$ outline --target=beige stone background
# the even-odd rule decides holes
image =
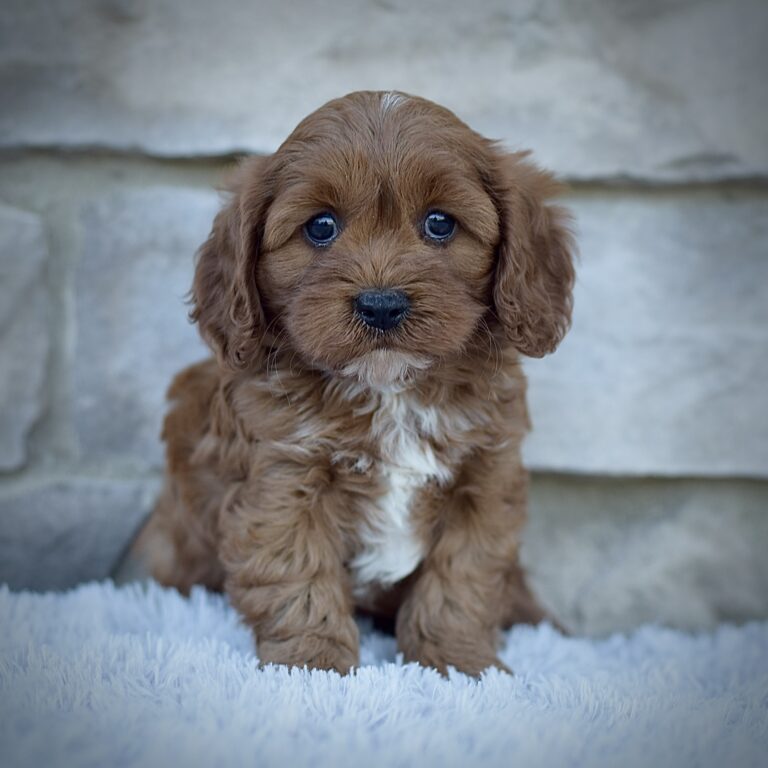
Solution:
[[[15,588],[62,588],[110,574],[153,501],[161,466],[160,427],[164,390],[173,371],[205,354],[182,304],[191,278],[194,251],[206,235],[218,203],[215,185],[238,154],[273,150],[300,118],[329,98],[360,88],[406,90],[444,103],[474,127],[514,148],[533,148],[537,159],[568,181],[581,255],[573,331],[555,356],[528,364],[535,429],[525,448],[533,476],[531,517],[522,553],[539,596],[572,630],[596,634],[656,621],[687,628],[768,616],[768,3],[762,0],[345,0],[334,2],[163,0],[4,0],[0,9],[0,579]]]

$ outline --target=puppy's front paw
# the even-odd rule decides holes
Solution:
[[[323,638],[315,636],[302,636],[279,641],[259,641],[258,646],[259,657],[261,665],[272,663],[298,667],[307,667],[311,669],[334,670],[343,675],[359,664],[358,650],[331,638]]]
[[[475,649],[451,647],[426,641],[422,641],[403,649],[405,659],[409,661],[416,661],[423,666],[432,667],[438,670],[442,675],[446,676],[450,666],[463,673],[473,677],[479,677],[482,672],[490,668],[495,668],[509,674],[513,674],[511,669],[501,662],[493,651],[479,647]]]

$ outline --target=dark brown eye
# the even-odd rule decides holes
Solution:
[[[438,242],[448,240],[454,235],[456,228],[456,222],[454,218],[448,214],[440,211],[432,211],[425,217],[423,225],[423,231],[425,236],[430,239]]]
[[[307,237],[313,245],[322,247],[328,245],[338,236],[339,228],[335,217],[329,213],[322,213],[309,220],[304,226],[304,230]]]

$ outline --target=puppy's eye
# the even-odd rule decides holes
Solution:
[[[428,238],[435,241],[445,241],[449,239],[454,235],[456,228],[456,222],[454,218],[446,213],[438,211],[432,211],[424,218],[423,229],[424,235]]]
[[[338,235],[339,228],[335,217],[329,213],[322,213],[309,220],[304,226],[304,230],[307,237],[313,245],[320,246],[325,246],[331,243]]]

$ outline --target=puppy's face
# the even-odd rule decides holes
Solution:
[[[476,160],[483,142],[440,108],[406,99],[376,97],[335,102],[306,119],[274,157],[275,192],[265,220],[257,280],[268,315],[279,318],[291,343],[308,364],[342,375],[356,375],[371,381],[397,378],[415,369],[428,369],[439,359],[460,353],[488,308],[489,287],[499,235],[499,220],[494,204],[485,189]]]
[[[568,323],[572,276],[567,235],[557,220],[558,211],[542,205],[552,180],[516,156],[506,156],[443,108],[411,96],[365,92],[335,100],[306,118],[272,157],[255,159],[243,167],[232,204],[218,218],[211,237],[202,250],[195,284],[196,316],[213,347],[246,368],[264,343],[291,347],[307,366],[338,376],[355,377],[370,385],[386,385],[429,370],[461,354],[476,334],[500,326],[528,354],[541,354],[558,341]],[[207,317],[213,291],[213,303],[229,302],[229,321],[242,333],[238,344],[217,306],[218,318]],[[539,297],[518,295],[526,283]],[[536,301],[540,303],[538,320],[530,317]],[[539,322],[539,342],[525,343],[535,337]]]

